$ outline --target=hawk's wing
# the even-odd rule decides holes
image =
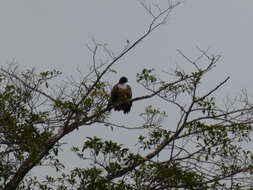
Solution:
[[[126,113],[130,112],[132,106],[132,102],[129,101],[132,99],[132,90],[130,86],[128,84],[127,87],[125,91],[126,100],[123,101],[128,101],[122,105],[122,110],[123,108],[124,113]]]
[[[112,107],[113,109],[113,105],[115,105],[118,101],[118,88],[116,84],[112,89],[111,92],[109,101],[107,106],[107,110],[110,111],[111,111]]]
[[[128,99],[131,99],[132,97],[132,90],[130,86],[128,85],[127,84],[127,89]]]

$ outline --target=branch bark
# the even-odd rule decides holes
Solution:
[[[76,129],[80,126],[85,124],[89,121],[91,121],[99,115],[97,114],[84,118],[81,122],[78,118],[71,124],[71,119],[76,114],[73,112],[68,116],[67,121],[58,133],[50,138],[46,143],[45,141],[45,147],[41,147],[40,151],[35,155],[37,156],[32,155],[28,156],[28,157],[20,166],[15,174],[9,181],[3,190],[12,190],[16,189],[27,173],[43,159],[60,139],[71,132]],[[153,19],[146,32],[140,37],[131,45],[122,52],[110,63],[107,66],[100,74],[96,73],[97,75],[97,79],[93,84],[87,91],[83,99],[77,104],[77,108],[83,100],[90,95],[90,94],[95,87],[104,75],[114,64],[129,52],[148,36],[149,36],[151,32],[158,28],[161,25],[165,23],[164,19],[156,24],[154,23],[165,14],[170,12],[170,11],[181,3],[177,3],[176,5],[170,6],[155,17]],[[40,90],[35,89],[27,84],[21,79],[19,77],[12,74],[2,69],[2,71],[6,73],[15,78],[21,82],[27,87],[32,90],[34,90],[47,98],[53,102],[55,102],[55,99]],[[145,99],[150,98],[156,95],[159,91],[148,96],[137,97],[131,101],[137,101]],[[100,114],[104,114],[106,110],[102,110]],[[137,167],[134,164],[131,168]],[[167,18],[169,15],[164,16]],[[126,169],[129,170],[130,168]]]

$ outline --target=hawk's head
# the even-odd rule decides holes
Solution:
[[[123,84],[128,82],[128,79],[127,78],[123,76],[123,77],[120,78],[119,83],[119,84]]]

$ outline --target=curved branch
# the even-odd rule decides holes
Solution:
[[[103,109],[100,113],[85,117],[81,122],[78,116],[74,123],[70,123],[75,113],[74,111],[68,116],[67,121],[58,133],[50,138],[46,143],[45,141],[45,147],[41,147],[40,152],[38,152],[34,158],[34,155],[30,155],[21,165],[14,176],[10,179],[9,183],[5,186],[4,190],[11,190],[16,189],[27,173],[36,165],[41,161],[44,156],[48,154],[55,144],[63,137],[71,132],[75,129],[82,125],[90,121],[98,117],[97,116],[105,113],[106,109]],[[149,27],[147,31],[131,45],[128,47],[110,62],[106,68],[98,75],[96,80],[93,84],[87,91],[83,98],[76,105],[78,108],[82,101],[84,101],[86,97],[88,97],[93,90],[105,74],[115,63],[129,52],[136,46],[144,39],[153,31],[161,25],[165,23],[164,19],[156,25],[154,26],[155,21],[163,15],[170,11],[181,3],[171,6],[154,18]],[[26,86],[31,89],[43,95],[55,103],[55,99],[43,92],[38,89],[35,89],[24,82],[23,80],[16,76],[10,73],[8,74],[12,76],[20,81]],[[138,100],[150,98],[156,95],[162,89],[157,92],[150,95],[135,98],[131,101],[136,101]],[[132,168],[136,167],[135,164]],[[165,20],[167,17],[165,15]]]

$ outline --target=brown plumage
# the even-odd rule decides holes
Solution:
[[[121,77],[118,83],[112,88],[111,95],[110,99],[108,103],[107,110],[110,111],[114,108],[115,111],[120,111],[122,110],[125,114],[131,111],[132,102],[128,101],[131,100],[132,96],[132,91],[130,86],[126,84],[128,81],[126,77]]]

